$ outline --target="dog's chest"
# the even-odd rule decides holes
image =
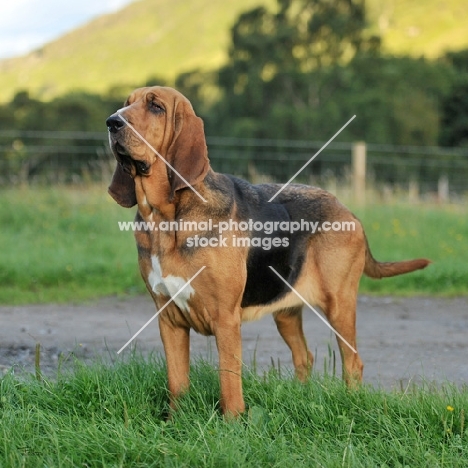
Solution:
[[[153,254],[151,257],[151,266],[147,274],[146,279],[147,283],[155,295],[162,295],[173,301],[179,308],[179,309],[188,314],[190,311],[189,300],[194,296],[195,291],[184,277],[175,275],[164,275],[158,256]]]
[[[176,251],[174,232],[161,230],[160,227],[163,220],[158,212],[154,212],[148,204],[145,197],[140,204],[136,220],[144,223],[145,229],[135,232],[135,237],[139,254],[140,271],[148,287],[155,296],[162,296],[176,305],[185,315],[190,313],[189,301],[195,294],[194,288],[183,275],[177,274],[174,263],[181,259],[176,259],[167,252]]]

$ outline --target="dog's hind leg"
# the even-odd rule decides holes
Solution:
[[[292,309],[287,309],[274,313],[273,315],[278,331],[292,352],[292,357],[296,375],[299,380],[304,381],[310,376],[313,363],[313,356],[307,346],[306,340],[303,332],[302,319],[302,306]]]
[[[360,278],[364,269],[365,259],[365,250],[364,235],[360,224],[356,224],[355,231],[349,231],[331,232],[312,243],[313,248],[309,249],[309,279],[311,283],[317,285],[313,295],[315,299],[311,304],[319,306],[322,310],[333,328],[340,336],[337,335],[337,341],[341,357],[343,378],[350,387],[362,380],[363,364],[357,352],[356,339],[356,317],[357,297]],[[330,213],[330,219],[340,217],[336,214]]]
[[[344,338],[345,342],[338,336],[336,337],[342,360],[342,370],[343,378],[349,387],[362,381],[363,364],[357,351],[356,340],[356,304],[357,300],[356,295],[349,291],[345,293],[339,293],[335,295],[330,295],[326,304],[323,308],[326,315],[332,327]]]

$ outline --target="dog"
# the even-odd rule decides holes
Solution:
[[[358,286],[362,274],[375,278],[389,277],[425,268],[430,262],[426,259],[381,263],[373,258],[362,226],[358,219],[331,194],[319,188],[296,184],[284,186],[277,184],[253,185],[237,177],[214,172],[210,166],[202,120],[195,113],[189,100],[176,90],[166,87],[143,87],[132,92],[123,107],[107,119],[110,146],[117,163],[108,192],[118,204],[129,209],[137,204],[136,221],[149,223],[157,228],[135,230],[140,272],[160,314],[158,320],[166,357],[171,408],[176,408],[177,398],[189,389],[189,329],[205,335],[214,335],[219,355],[220,403],[223,414],[233,418],[245,411],[241,377],[242,361],[241,322],[258,319],[272,313],[278,330],[290,349],[297,378],[304,381],[310,374],[314,359],[303,334],[302,313],[304,301],[321,309],[336,332],[342,363],[343,378],[349,386],[362,380],[363,365],[356,348],[356,307]],[[346,225],[355,229],[329,229]],[[186,221],[192,229],[180,229]],[[306,227],[316,226],[315,232]]]

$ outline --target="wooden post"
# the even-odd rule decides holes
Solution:
[[[438,181],[438,198],[439,202],[443,203],[448,202],[449,198],[449,181],[447,175],[443,174],[444,175],[441,175]]]
[[[409,182],[409,192],[408,196],[410,204],[411,203],[417,203],[419,200],[419,183],[417,179],[413,178],[411,178]]]
[[[366,166],[366,146],[365,142],[354,142],[352,148],[352,170],[353,178],[352,180],[354,201],[358,204],[365,204],[365,200]]]

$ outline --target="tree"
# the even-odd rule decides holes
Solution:
[[[272,130],[265,124],[270,114],[278,115],[289,105],[296,114],[287,113],[297,122],[290,121],[291,136],[299,137],[309,126],[309,113],[320,106],[320,101],[316,97],[320,95],[321,73],[325,69],[349,62],[361,50],[378,50],[379,41],[374,38],[367,38],[365,31],[365,12],[363,0],[278,0],[276,12],[272,12],[263,7],[256,8],[241,15],[232,30],[232,42],[229,52],[230,62],[219,71],[218,85],[224,95],[218,112],[229,117],[222,132],[261,137],[271,136]]]
[[[451,92],[445,99],[442,104],[441,129],[439,140],[440,144],[444,146],[468,146],[468,49],[457,52],[451,52],[446,54],[446,59],[453,67],[457,74],[456,80]]]

